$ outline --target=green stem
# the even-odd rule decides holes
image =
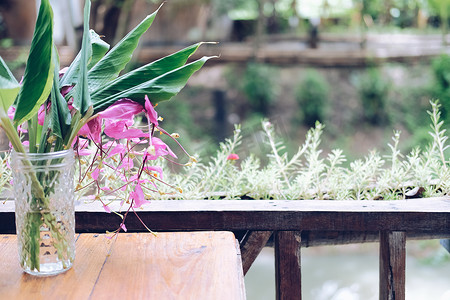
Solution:
[[[0,115],[1,113],[0,120],[0,124],[1,126],[4,130],[15,151],[18,152],[25,153],[25,149],[22,144],[16,130],[8,116],[2,113],[2,111],[0,108]]]
[[[30,171],[28,175],[31,182],[31,186],[32,196],[31,203],[41,208],[41,212],[30,212],[25,215],[25,223],[22,234],[28,240],[24,243],[20,257],[22,265],[28,265],[31,269],[40,271],[40,246],[39,242],[40,238],[40,228],[42,224],[47,225],[55,240],[55,246],[58,250],[58,257],[62,260],[68,246],[62,233],[56,222],[56,218],[53,214],[48,212],[49,204],[49,200],[46,195],[43,186],[37,176],[36,172]],[[16,130],[8,116],[0,109],[0,123],[13,147],[16,152],[26,153],[25,149],[21,142]],[[26,157],[22,161],[25,167],[33,167],[32,163]],[[56,172],[53,176],[57,176]]]

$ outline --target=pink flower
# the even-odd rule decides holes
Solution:
[[[115,103],[99,114],[103,119],[124,120],[133,120],[134,116],[144,111],[142,105],[129,99],[124,98],[119,100]]]
[[[98,168],[96,168],[91,174],[91,176],[93,180],[97,180],[99,175],[100,174],[102,170]]]
[[[45,103],[42,105],[41,105],[38,111],[38,124],[42,126],[44,125],[45,117],[46,114]],[[50,105],[48,105],[48,108],[50,108]]]
[[[117,154],[120,154],[122,157],[126,155],[128,151],[128,150],[123,144],[110,141],[103,145],[102,148],[106,151],[110,150],[109,151],[107,156],[108,158],[113,156]]]
[[[100,118],[96,117],[96,118],[92,119],[79,130],[78,135],[86,137],[96,142],[96,143],[100,143],[101,141],[102,122]]]
[[[144,171],[151,175],[155,177],[153,172],[149,172],[152,171],[159,173],[159,176],[162,180],[163,178],[163,172],[162,167],[158,166],[146,166],[145,168],[144,166]]]
[[[147,117],[148,117],[150,122],[156,126],[158,126],[158,115],[156,111],[150,101],[147,95],[145,95],[145,109],[147,113]]]
[[[134,166],[133,159],[127,158],[128,159],[124,159],[122,164],[119,167],[119,168],[127,170],[131,170]]]
[[[139,137],[143,137],[148,136],[142,130],[130,127],[133,125],[133,121],[127,120],[106,120],[105,123],[104,133],[108,136],[112,138],[119,139],[127,139]]]
[[[111,208],[110,210],[109,206],[105,205],[103,205],[104,210],[108,213],[111,213]]]
[[[133,208],[138,208],[147,203],[148,202],[145,198],[145,196],[140,185],[139,180],[135,187],[135,190],[129,194],[134,201]]]
[[[121,99],[102,112],[99,113],[97,117],[91,120],[79,130],[79,135],[88,137],[98,143],[101,141],[102,125],[104,119],[105,123],[104,133],[110,137],[117,139],[126,139],[146,136],[141,130],[131,127],[134,123],[134,116],[146,110],[138,103],[128,99]]]
[[[159,157],[161,156],[170,155],[175,158],[177,158],[177,157],[172,151],[161,139],[152,136],[151,140],[151,144],[145,151],[144,156],[146,156],[148,160],[155,160]]]
[[[12,106],[10,106],[7,112],[9,118],[12,120],[14,119],[14,115],[15,115],[16,108]]]
[[[120,228],[121,228],[125,231],[123,232],[127,232],[127,229],[124,223],[121,223]]]
[[[227,158],[227,160],[231,160],[234,161],[239,159],[239,156],[237,154],[231,153],[233,154],[229,154]]]

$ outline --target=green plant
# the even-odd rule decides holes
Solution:
[[[415,197],[430,197],[450,194],[450,167],[448,137],[440,119],[439,105],[432,101],[430,135],[433,141],[426,147],[417,147],[407,154],[400,151],[400,132],[396,131],[389,146],[390,154],[382,156],[375,150],[367,154],[364,158],[350,161],[341,149],[334,149],[325,155],[320,146],[324,127],[319,123],[307,133],[305,141],[294,154],[286,151],[284,141],[277,136],[274,126],[269,121],[263,121],[262,126],[263,139],[261,141],[265,146],[260,149],[266,149],[267,163],[264,163],[253,154],[242,155],[239,147],[253,141],[242,140],[243,133],[240,127],[236,128],[234,136],[221,144],[220,149],[209,163],[198,162],[178,173],[168,174],[170,181],[184,187],[181,194],[163,194],[160,198],[190,199],[219,198],[232,199],[246,197],[261,199],[322,199],[345,200],[386,200],[405,199],[408,193],[416,187],[424,191]],[[229,155],[237,152],[241,158],[238,162],[227,159]],[[348,167],[344,166],[347,161]]]
[[[88,185],[97,185],[97,199],[102,201],[100,191],[101,175],[104,165],[102,159],[119,153],[120,158],[115,160],[116,166],[108,165],[122,181],[122,187],[129,188],[127,202],[130,210],[145,203],[146,199],[141,185],[156,180],[155,168],[149,163],[164,155],[174,155],[164,142],[153,136],[154,131],[159,131],[175,140],[173,136],[159,126],[157,114],[152,105],[170,99],[182,89],[191,75],[202,67],[209,57],[205,57],[187,63],[188,58],[197,50],[201,43],[196,44],[119,76],[131,57],[138,44],[140,38],[152,24],[157,12],[148,16],[112,48],[93,31],[89,31],[90,0],[86,0],[84,10],[84,29],[81,50],[67,70],[60,70],[58,53],[53,41],[53,12],[49,0],[42,0],[22,84],[18,83],[4,62],[0,57],[0,124],[17,153],[48,153],[74,148],[79,156],[89,141],[82,139],[81,134],[89,139],[98,148],[80,180],[87,178],[93,179]],[[39,271],[39,229],[43,224],[55,233],[56,243],[64,244],[55,217],[49,209],[49,194],[53,188],[52,183],[58,181],[58,172],[52,172],[50,178],[42,178],[31,170],[26,172],[31,181],[30,205],[40,208],[41,216],[26,214],[23,236],[28,240],[20,256],[22,262]],[[145,114],[148,120],[146,133],[134,127],[134,116],[141,113]],[[137,146],[143,143],[149,144],[145,151],[136,151]],[[103,143],[101,136],[103,132],[114,140]],[[31,162],[26,159],[21,159],[25,166],[31,166]],[[27,124],[27,135],[23,134],[23,123]],[[28,150],[22,142],[25,138],[28,143]],[[147,174],[151,179],[143,179]],[[120,140],[126,144],[120,146]],[[80,184],[78,189],[85,188]]]
[[[350,161],[341,149],[334,149],[326,154],[320,147],[324,126],[319,123],[307,133],[304,143],[293,154],[286,151],[284,141],[279,138],[273,125],[267,121],[263,121],[261,133],[263,137],[260,141],[264,145],[259,149],[266,149],[267,163],[262,163],[261,159],[252,154],[242,154],[241,147],[252,142],[240,127],[236,127],[233,137],[223,142],[215,155],[207,162],[200,161],[178,171],[165,173],[165,180],[176,186],[183,187],[183,193],[173,193],[173,187],[164,184],[154,199],[199,199],[212,198],[238,199],[244,197],[263,199],[321,199],[344,200],[385,200],[405,199],[408,193],[415,188],[424,191],[414,197],[430,197],[450,194],[450,157],[447,131],[443,127],[443,122],[440,118],[439,104],[432,101],[429,114],[431,119],[430,143],[425,147],[415,147],[409,154],[400,151],[400,132],[396,131],[389,146],[391,153],[383,157],[375,149],[361,159]],[[111,169],[105,169],[103,176],[106,180],[115,181],[117,186],[121,186]],[[156,160],[156,166],[164,168],[167,163],[162,160]],[[239,153],[239,161],[229,159],[233,153]],[[108,163],[106,157],[104,163]]]
[[[328,100],[329,86],[326,80],[317,71],[309,70],[305,74],[305,76],[298,86],[295,93],[295,98],[299,106],[299,118],[303,123],[309,127],[313,127],[316,121],[324,122],[328,107],[327,109]]]
[[[442,112],[444,120],[450,120],[450,55],[443,54],[437,58],[432,61],[432,68],[434,76],[434,84],[432,90],[433,96],[440,100],[442,104]]]
[[[263,116],[267,116],[269,113],[271,104],[274,102],[279,92],[279,85],[278,85],[276,69],[274,67],[264,64],[251,62],[247,65],[243,76],[241,89],[249,101],[252,107],[255,111]]]
[[[388,122],[387,118],[386,109],[390,87],[389,83],[376,68],[370,68],[363,74],[355,79],[358,92],[361,101],[363,113],[363,119],[367,122],[373,125],[378,125]]]

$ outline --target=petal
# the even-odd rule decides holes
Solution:
[[[105,119],[124,120],[133,120],[134,116],[144,111],[142,105],[138,103],[128,99],[120,99],[115,103],[102,112],[100,113],[101,117]]]
[[[78,135],[86,137],[96,142],[96,143],[100,143],[101,141],[102,122],[101,118],[97,117],[93,119],[92,119],[79,130]]]
[[[112,138],[118,139],[122,139],[135,138],[139,137],[146,136],[146,134],[140,130],[135,128],[130,128],[131,125],[133,125],[132,121],[121,120],[117,121],[107,120],[105,123],[104,133],[108,136]]]
[[[136,184],[135,191],[130,194],[132,199],[134,199],[133,209],[134,208],[138,208],[147,203],[148,202],[145,198],[144,194],[140,185],[141,184]]]
[[[117,144],[109,153],[107,157],[111,157],[117,154],[122,154],[120,155],[125,156],[128,151],[128,149],[122,144]]]
[[[125,159],[121,165],[120,164],[119,168],[127,170],[131,170],[134,166],[133,160],[131,159]]]
[[[46,111],[45,113],[45,104],[44,104],[42,105],[41,105],[38,111],[38,124],[42,126],[44,125]]]
[[[163,179],[163,172],[162,167],[158,166],[148,166],[144,168],[144,170],[149,171],[154,171],[158,173],[159,173],[160,178]]]
[[[158,126],[158,115],[156,111],[150,101],[147,95],[145,95],[145,107],[147,114],[148,119],[149,117],[150,122],[157,126]]]
[[[238,160],[239,158],[240,157],[236,154],[232,153],[233,154],[229,154],[227,158],[227,160]]]
[[[111,213],[111,208],[110,210],[109,206],[105,205],[103,205],[104,210],[108,213]]]
[[[12,120],[14,119],[15,111],[16,110],[15,107],[11,106],[10,106],[7,113],[9,118]]]
[[[97,180],[99,175],[101,171],[99,168],[96,168],[91,174],[92,179]]]

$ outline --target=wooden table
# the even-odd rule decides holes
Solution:
[[[17,244],[16,235],[0,235],[0,299],[7,299],[175,299],[245,299],[245,293],[240,253],[233,233],[229,232],[185,232],[159,233],[156,237],[149,233],[120,233],[116,240],[110,240],[101,234],[78,234],[76,245],[76,258],[73,267],[65,273],[50,277],[35,277],[22,272],[18,262]]]

